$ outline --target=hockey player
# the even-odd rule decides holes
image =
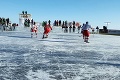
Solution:
[[[48,35],[52,29],[52,27],[48,24],[47,26],[47,23],[44,27],[44,29],[43,38],[41,39],[48,38]]]
[[[31,28],[31,39],[33,36],[35,32],[35,34],[37,39],[37,33],[38,29],[35,22],[34,22],[32,27]]]
[[[88,41],[90,33],[89,31],[90,27],[92,29],[91,27],[88,23],[87,21],[86,24],[82,27],[84,39],[84,42],[89,43]]]

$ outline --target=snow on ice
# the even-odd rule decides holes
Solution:
[[[53,27],[53,31],[49,34],[49,38],[43,39],[42,38],[43,28],[39,27],[38,37],[36,38],[31,38],[30,32],[30,28],[26,28],[18,27],[16,31],[10,31],[0,32],[0,80],[120,80],[120,36],[107,35],[93,34],[90,35],[90,43],[84,43],[82,37],[78,37],[82,34],[74,33],[63,33],[62,29],[58,27]]]

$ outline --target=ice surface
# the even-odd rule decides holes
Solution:
[[[27,28],[18,27],[15,31],[10,31],[0,32],[0,80],[120,80],[120,36],[106,35],[95,34],[91,34],[89,39],[90,43],[84,43],[82,37],[78,37],[82,34],[78,34],[77,31],[74,33],[64,33],[60,27],[53,27],[53,31],[49,34],[49,38],[43,39],[42,40],[43,27],[39,27],[38,37],[36,39],[35,37],[31,38],[29,30],[31,29]]]

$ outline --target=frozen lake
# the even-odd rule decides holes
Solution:
[[[55,27],[54,27],[52,32],[49,34],[49,38],[45,39],[41,39],[42,37],[43,28],[39,28],[38,38],[31,38],[30,35],[29,29],[27,29],[23,30],[19,28],[17,31],[12,31],[0,32],[0,80],[120,80],[120,36],[105,35],[95,34],[91,34],[90,37],[90,43],[84,43],[82,37],[78,37],[82,34],[74,33],[63,33],[61,28]],[[18,30],[22,30],[23,31],[18,31]]]

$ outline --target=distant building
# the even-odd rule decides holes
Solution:
[[[19,26],[24,27],[24,23],[26,19],[29,20],[27,19],[31,20],[32,19],[31,14],[27,14],[27,12],[24,13],[23,11],[20,15],[19,13]]]

